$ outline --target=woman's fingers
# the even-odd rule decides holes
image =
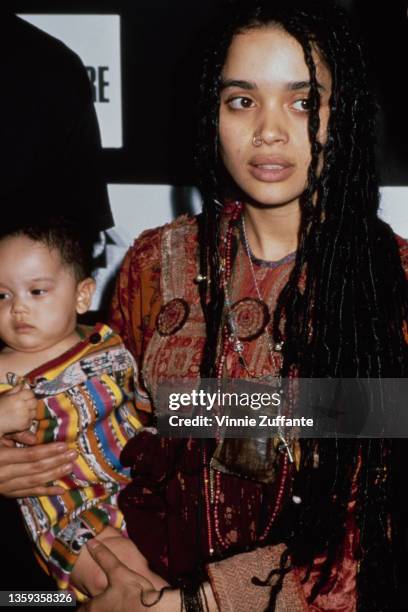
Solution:
[[[80,612],[127,612],[131,610],[135,612],[145,612],[147,608],[169,612],[178,612],[180,608],[180,592],[176,590],[167,591],[163,594],[155,590],[152,584],[146,578],[126,567],[107,546],[98,540],[94,539],[87,542],[87,548],[94,559],[107,576],[108,586],[104,592],[88,601],[80,607]]]
[[[0,493],[12,497],[16,497],[20,496],[19,492],[23,490],[26,491],[25,495],[27,496],[29,491],[30,495],[38,495],[38,488],[48,488],[46,483],[51,482],[60,478],[71,471],[73,468],[72,464],[65,464],[56,468],[55,467],[47,471],[42,471],[38,473],[27,476],[13,478],[4,482],[0,482]],[[61,494],[65,491],[63,488],[59,487]]]
[[[66,444],[62,443],[52,443],[48,444],[43,444],[27,448],[12,448],[0,449],[0,469],[6,465],[26,463],[37,463],[50,460],[59,461],[69,450]]]
[[[115,577],[119,576],[125,580],[129,580],[137,584],[142,590],[154,590],[152,583],[141,575],[127,568],[109,548],[99,540],[94,539],[87,542],[87,547],[91,555],[105,573],[108,579],[109,584],[112,585],[115,580]]]
[[[72,470],[72,465],[58,467],[52,470],[35,475],[23,477],[17,477],[6,481],[0,482],[0,494],[10,497],[34,496],[43,495],[61,495],[66,491],[61,487],[56,487],[52,485],[47,486],[47,482],[52,482],[60,478]]]
[[[115,572],[121,568],[125,570],[126,568],[120,561],[116,555],[107,548],[101,541],[93,539],[87,542],[87,548],[93,558],[105,573],[110,584],[109,577]]]
[[[25,489],[19,489],[15,490],[13,489],[12,493],[5,493],[6,496],[12,498],[29,497],[33,496],[37,497],[40,496],[44,496],[63,495],[66,491],[64,488],[55,486],[39,486],[37,487],[32,487]]]
[[[66,445],[54,444],[49,444],[26,448],[16,448],[0,447],[0,494],[12,497],[19,497],[23,491],[25,495],[51,494],[51,488],[47,487],[46,483],[57,479],[72,470],[72,462],[76,455],[75,450],[66,451]],[[63,489],[54,487],[55,494],[62,494]]]

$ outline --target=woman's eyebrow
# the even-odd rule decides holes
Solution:
[[[221,79],[220,86],[220,91],[231,87],[235,87],[246,90],[255,90],[258,88],[256,83],[249,81],[237,79]],[[311,85],[311,81],[293,81],[285,84],[285,88],[291,91],[295,91],[307,89],[310,89]],[[320,91],[325,91],[325,87],[321,83],[317,82],[317,86]]]
[[[250,81],[244,81],[240,79],[221,79],[220,88],[220,92],[229,87],[237,87],[240,89],[244,89],[249,90],[258,89],[257,84]],[[291,91],[298,91],[302,89],[310,89],[311,85],[310,81],[291,81],[285,84],[285,88]],[[325,87],[321,83],[317,82],[317,86],[320,91],[326,91]]]
[[[291,91],[296,91],[306,89],[310,89],[311,87],[311,82],[309,81],[295,81],[287,83],[286,88]],[[319,90],[324,91],[325,91],[325,88],[321,83],[317,82],[317,86]]]
[[[245,81],[246,80],[228,79],[221,79],[220,86],[220,91],[230,87],[235,87],[247,90],[252,90],[257,89],[257,85],[253,82]]]

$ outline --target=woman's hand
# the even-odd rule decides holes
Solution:
[[[96,540],[90,540],[87,544],[88,551],[105,573],[108,581],[108,587],[103,593],[88,601],[80,607],[80,612],[130,612],[146,612],[146,605],[155,602],[159,597],[160,592],[155,590],[152,584],[142,576],[129,569],[111,552],[107,546]],[[149,609],[156,611],[180,612],[180,592],[176,590],[166,590],[158,602]]]
[[[128,568],[147,579],[156,590],[160,589],[165,586],[169,586],[167,582],[151,570],[148,565],[147,561],[133,542],[128,538],[123,536],[120,531],[107,525],[96,537],[95,539],[102,543]],[[108,587],[108,583],[106,574],[101,567],[92,557],[87,546],[82,546],[81,550],[70,577],[71,584],[80,591],[90,597],[95,597],[105,591]]]
[[[78,612],[130,612],[146,612],[147,607],[156,612],[180,612],[181,594],[179,589],[165,589],[160,597],[160,591],[155,590],[153,586],[147,579],[126,567],[104,544],[93,538],[86,544],[91,555],[105,573],[108,581],[108,588],[101,594],[82,605]],[[219,608],[216,603],[210,584],[205,582],[203,586],[205,591],[209,612],[218,612]]]
[[[73,468],[72,461],[76,456],[76,452],[68,449],[67,445],[63,443],[52,443],[24,448],[18,448],[0,445],[0,494],[10,497],[18,497],[48,495],[62,495],[65,491],[61,486],[47,486],[47,483],[55,480],[70,472]],[[30,438],[23,440],[28,444]]]

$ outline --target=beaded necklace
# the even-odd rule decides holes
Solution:
[[[236,222],[241,219],[245,245],[257,294],[257,301],[260,309],[269,311],[261,296],[252,263],[242,214],[243,206],[241,202],[236,202],[229,206],[231,212],[223,242],[223,254],[221,266],[221,276],[227,314],[227,322],[223,323],[220,340],[219,355],[216,371],[217,378],[220,385],[223,378],[225,364],[228,353],[231,349],[238,353],[241,364],[252,379],[257,376],[248,366],[243,355],[243,344],[238,336],[236,324],[229,294],[229,290],[232,274],[232,241]],[[204,494],[208,541],[208,548],[210,556],[214,555],[217,551],[215,545],[222,550],[228,549],[229,543],[221,534],[219,520],[219,510],[221,491],[221,474],[219,470],[213,470],[209,462],[205,446],[203,455],[204,463]],[[273,509],[262,533],[257,537],[261,543],[266,539],[281,508],[287,484],[289,472],[289,464],[293,462],[293,456],[289,445],[285,439],[282,431],[278,429],[278,450],[284,451],[280,456],[277,472],[277,492]],[[275,353],[281,353],[283,346],[283,342],[273,344],[269,326],[269,316],[265,321],[261,331],[265,335],[273,365],[277,363]],[[280,374],[278,380],[280,388]],[[221,442],[218,437],[217,443]],[[255,298],[245,298],[249,300]]]
[[[256,277],[246,232],[245,220],[244,215],[241,215],[241,224],[246,252],[248,259],[255,288],[259,301],[262,301],[262,298]],[[283,342],[273,343],[272,338],[271,330],[268,325],[267,325],[264,333],[272,359],[274,359],[274,352],[281,352],[283,348]],[[293,463],[294,459],[289,445],[284,436],[283,430],[279,424],[277,434],[282,448],[287,454],[290,462]],[[280,389],[280,393],[282,393],[282,385],[281,376],[279,372],[278,379],[278,384]],[[278,416],[280,416],[280,404],[279,406]],[[290,391],[291,386],[289,388]]]

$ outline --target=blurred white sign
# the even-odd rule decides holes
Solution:
[[[110,201],[115,224],[113,228],[107,231],[107,241],[105,249],[106,267],[98,269],[96,277],[97,287],[92,306],[92,310],[98,310],[101,306],[101,300],[106,288],[110,284],[117,273],[127,249],[144,230],[156,227],[172,221],[174,217],[182,213],[197,214],[201,209],[201,199],[197,190],[191,187],[177,187],[165,185],[110,184],[108,188]]]
[[[119,148],[123,146],[122,127],[121,55],[120,50],[120,15],[90,15],[22,14],[18,15],[40,29],[60,40],[75,52],[81,59],[87,69],[93,89],[95,105],[100,127],[103,146],[107,148]]]
[[[380,217],[390,224],[394,232],[404,238],[408,238],[408,187],[381,187]]]

